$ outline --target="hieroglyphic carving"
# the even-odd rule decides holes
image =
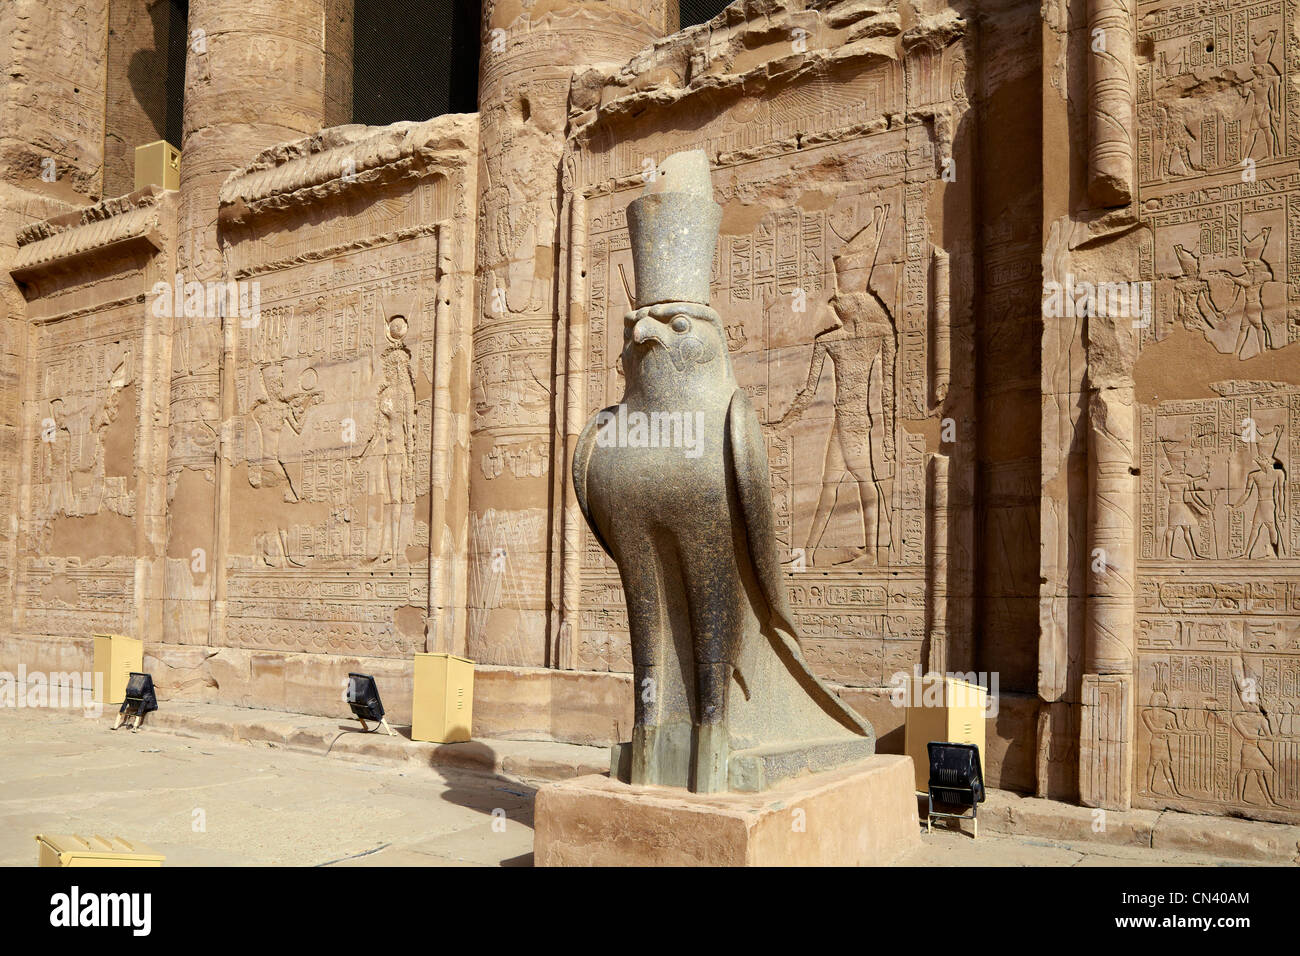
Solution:
[[[1294,0],[1264,0],[1250,3],[1216,3],[1212,9],[1161,2],[1141,3],[1138,39],[1152,54],[1138,69],[1138,131],[1139,173],[1142,184],[1157,184],[1229,170],[1239,174],[1246,159],[1262,165],[1297,153],[1299,104],[1286,95],[1286,76],[1293,75],[1298,54],[1290,30],[1298,10]]]
[[[1151,223],[1154,238],[1149,259],[1143,265],[1145,275],[1155,279],[1155,321],[1143,333],[1144,338],[1159,340],[1178,327],[1202,334],[1217,351],[1246,359],[1300,340],[1300,296],[1297,288],[1300,266],[1289,261],[1287,245],[1294,225],[1290,220],[1300,189],[1300,175],[1290,172],[1245,183],[1235,181],[1216,187],[1151,198],[1143,204],[1145,218]]]
[[[427,506],[416,508],[430,493],[431,418],[430,369],[435,302],[436,246],[422,236],[325,262],[272,271],[263,278],[261,321],[241,329],[230,457],[247,477],[231,489],[231,504],[253,510],[260,494],[280,503],[271,526],[242,526],[235,514],[229,559],[228,633],[235,644],[295,650],[389,654],[423,648],[428,572],[407,569],[426,565],[430,543]],[[325,593],[334,616],[323,614],[304,599]]]
[[[1293,478],[1293,437],[1300,423],[1292,421],[1292,407],[1297,401],[1296,389],[1270,383],[1255,383],[1256,392],[1228,388],[1229,383],[1220,383],[1224,396],[1215,400],[1165,402],[1143,411],[1143,522],[1141,558],[1169,562],[1287,559],[1300,544],[1300,526],[1290,520],[1297,492]]]
[[[161,251],[174,221],[174,201],[152,188],[27,225],[18,236],[19,251],[10,267],[28,299],[24,321],[29,365],[21,393],[22,440],[17,458],[22,472],[17,497],[18,558],[14,578],[14,627],[35,633],[84,635],[90,629],[134,633],[150,626],[162,583],[155,557],[162,544],[161,506],[163,437],[153,426],[166,418],[157,386],[166,362],[167,325],[149,312],[145,292],[167,267]]]
[[[1293,476],[1300,454],[1300,387],[1270,382],[1216,382],[1217,399],[1169,400],[1141,408],[1141,528],[1139,548],[1137,729],[1140,757],[1134,796],[1138,805],[1198,809],[1230,808],[1271,819],[1300,820],[1300,723],[1292,715],[1300,709],[1300,541],[1300,490]]]
[[[1204,383],[1218,398],[1166,399],[1140,408],[1140,523],[1138,539],[1136,734],[1138,749],[1133,798],[1138,806],[1232,811],[1274,820],[1300,820],[1296,728],[1289,716],[1300,701],[1286,675],[1295,668],[1297,645],[1295,548],[1300,544],[1296,487],[1298,390],[1295,383],[1251,380],[1248,363],[1268,360],[1300,338],[1300,178],[1293,166],[1300,149],[1300,103],[1289,88],[1300,69],[1294,26],[1300,7],[1294,0],[1200,6],[1161,2],[1140,4],[1138,41],[1146,51],[1138,75],[1140,217],[1152,230],[1138,261],[1138,277],[1155,285],[1154,321],[1138,332],[1145,346],[1188,331],[1244,364],[1241,380]]]
[[[137,382],[136,364],[142,329],[131,329],[132,310],[119,309],[42,325],[36,333],[37,379],[35,402],[29,403],[28,427],[30,459],[29,511],[23,516],[21,542],[27,559],[21,563],[17,584],[24,598],[17,609],[19,626],[43,633],[74,633],[88,627],[132,628],[135,541],[129,523],[108,527],[92,535],[87,527],[58,534],[60,519],[89,517],[110,513],[131,518],[136,512],[134,423],[138,420],[138,391],[132,388],[125,400],[122,392]],[[110,433],[123,434],[128,438],[124,449],[119,436],[111,453],[108,445]],[[79,535],[98,539],[89,542],[73,540]]]
[[[464,227],[474,194],[476,126],[462,117],[446,117],[423,124],[403,124],[377,133],[349,128],[269,154],[224,185],[221,208],[230,274],[260,285],[260,315],[227,323],[225,421],[221,436],[221,518],[217,574],[227,640],[236,646],[292,651],[400,656],[428,649],[464,653],[465,524],[458,524],[468,490],[469,337],[474,229]],[[305,215],[325,227],[301,229]]]
[[[872,65],[834,85],[816,77],[743,102],[693,132],[691,142],[718,156],[712,186],[725,211],[711,279],[711,301],[721,314],[737,378],[766,424],[777,536],[789,574],[791,602],[810,662],[825,678],[878,686],[923,661],[928,595],[926,438],[907,429],[934,416],[930,345],[951,335],[948,313],[935,314],[929,210],[939,172],[937,133],[927,121],[863,130],[863,124],[903,98],[902,66]],[[636,134],[623,125],[594,126],[576,156],[575,175],[586,200],[587,416],[608,404],[621,392],[622,315],[631,300],[633,276],[623,209],[639,188],[646,163],[681,148],[681,136],[643,117]],[[626,616],[616,570],[584,527],[580,559],[582,611],[576,666],[601,670],[627,668]],[[932,61],[914,63],[917,101],[942,101],[960,90],[946,41],[928,48]]]
[[[34,329],[33,385],[26,405],[26,506],[20,514],[20,559],[16,576],[18,628],[42,633],[83,633],[90,628],[134,629],[135,621],[135,519],[138,474],[135,426],[140,412],[139,357],[145,332],[138,317],[142,305],[126,308],[111,308],[77,317],[52,319]]]

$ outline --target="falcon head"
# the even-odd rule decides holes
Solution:
[[[707,376],[716,371],[713,363],[726,358],[725,333],[718,313],[708,306],[686,302],[669,302],[629,311],[624,319],[623,367],[630,387],[653,376],[692,377]]]

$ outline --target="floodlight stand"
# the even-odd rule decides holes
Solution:
[[[387,724],[386,717],[380,719],[380,724],[387,732],[390,735],[396,736],[395,731]],[[369,732],[365,719],[358,717],[364,732]]]
[[[972,804],[970,816],[960,813],[945,813],[934,810],[934,800],[932,790],[927,793],[928,799],[927,833],[932,832],[932,823],[935,818],[941,818],[961,820],[970,819],[973,824],[973,837],[978,840],[978,799]],[[964,789],[962,788],[950,788],[954,789]]]
[[[144,715],[138,714],[131,715],[119,713],[112,730],[118,730],[129,718],[131,721],[131,730],[138,730],[141,726]]]

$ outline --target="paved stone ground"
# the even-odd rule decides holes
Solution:
[[[971,836],[970,823],[965,821],[963,832],[941,830],[937,823],[932,833],[922,832],[922,846],[903,858],[899,865],[913,867],[957,866],[1142,867],[1187,867],[1260,865],[1219,857],[1146,847],[1120,846],[1091,842],[1061,842],[1034,838],[982,833],[977,840]]]
[[[0,710],[0,866],[34,865],[36,832],[118,835],[145,843],[165,855],[171,865],[531,865],[533,786],[509,778],[454,768],[366,761],[364,754],[338,759],[261,743],[245,744],[185,737],[153,730],[111,732],[104,721],[85,719],[76,713],[17,709]],[[972,839],[968,821],[963,832],[937,828],[901,864],[909,866],[1241,865],[1237,860],[1147,847],[1059,841],[994,832]],[[352,733],[356,725],[339,720],[338,731]],[[196,828],[196,811],[202,811],[203,829]]]
[[[35,864],[37,832],[118,835],[147,844],[174,865],[310,865],[382,864],[439,866],[532,864],[532,788],[491,776],[447,768],[433,770],[333,759],[276,748],[191,739],[146,730],[113,732],[102,721],[22,709],[0,711],[0,866]],[[195,810],[203,811],[205,830],[195,832]]]

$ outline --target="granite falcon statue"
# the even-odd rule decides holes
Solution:
[[[722,213],[712,196],[706,155],[697,151],[673,154],[660,165],[656,178],[627,209],[635,272],[635,308],[625,316],[622,360],[627,386],[621,405],[605,409],[586,425],[575,450],[572,473],[578,502],[598,542],[618,565],[626,598],[635,676],[635,720],[631,743],[615,745],[612,771],[629,782],[687,787],[698,792],[764,789],[779,779],[806,771],[827,769],[874,754],[874,730],[813,675],[802,658],[778,558],[766,447],[755,410],[735,379],[719,314],[708,306],[710,273]]]

